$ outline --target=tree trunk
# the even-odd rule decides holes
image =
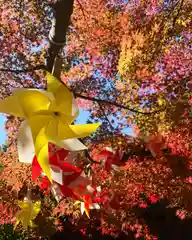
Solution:
[[[59,52],[63,47],[65,45],[66,37],[67,30],[70,22],[70,17],[73,11],[73,6],[74,0],[57,0],[55,4],[53,4],[54,17],[52,22],[52,26],[49,34],[49,38],[48,55],[46,61],[46,65],[48,72],[52,72],[54,64],[55,59]]]

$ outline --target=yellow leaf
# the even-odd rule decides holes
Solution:
[[[165,102],[165,100],[161,99],[163,98],[158,98],[158,103],[161,107]]]
[[[22,222],[21,223],[25,230],[27,230],[28,226],[31,227],[36,227],[36,223],[35,225],[32,220],[34,220],[40,211],[41,207],[41,202],[39,201],[32,203],[33,202],[27,199],[22,200],[24,201],[19,201],[18,204],[21,209],[16,215],[16,223],[14,229],[15,229],[20,222]]]

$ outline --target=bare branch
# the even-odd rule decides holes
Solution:
[[[98,104],[102,111],[104,116],[110,127],[112,132],[111,131],[111,135],[112,139],[111,138],[112,142],[112,146],[114,147],[114,132],[112,131],[116,130],[116,129],[111,122],[108,117],[106,113],[105,114],[105,110],[103,106],[101,105],[103,104],[98,103]]]
[[[128,110],[132,112],[145,115],[156,114],[160,112],[165,110],[165,108],[160,109],[155,111],[147,112],[138,111],[138,110],[131,108],[127,106],[122,105],[115,102],[112,102],[107,100],[99,99],[92,97],[85,96],[77,93],[73,91],[73,92],[76,98],[77,97],[82,98],[87,100],[94,101],[95,101],[101,104],[106,104],[115,106],[121,108]]]
[[[96,103],[101,104],[112,105],[118,107],[122,109],[125,109],[135,113],[146,115],[156,114],[165,110],[166,108],[166,106],[163,108],[153,111],[149,112],[145,112],[139,111],[135,109],[131,108],[127,106],[122,105],[115,102],[110,101],[96,98],[83,95],[80,94],[75,91],[75,89],[73,89],[68,86],[62,81],[60,80],[62,84],[66,86],[71,92],[73,92],[74,95],[77,99],[77,97],[80,98],[88,100],[98,102]]]
[[[65,44],[67,30],[70,23],[70,18],[73,11],[73,6],[74,0],[58,0],[52,5],[53,7],[54,13],[54,17],[52,22],[52,26],[49,35],[49,43],[47,51],[48,55],[46,61],[46,65],[49,72],[52,72],[52,70],[54,63],[55,58],[57,57],[59,52],[63,47]]]
[[[29,72],[37,70],[46,70],[46,66],[44,65],[38,65],[36,66],[24,69],[19,69],[21,70],[14,69],[0,68],[0,71],[5,72],[10,72],[18,74],[21,73]]]

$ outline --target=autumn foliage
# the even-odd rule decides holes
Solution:
[[[176,217],[183,221],[192,217],[192,81],[192,47],[191,43],[192,33],[192,4],[191,0],[156,1],[152,0],[142,1],[124,1],[80,0],[74,2],[74,8],[68,32],[66,45],[60,54],[63,60],[61,79],[73,92],[80,109],[89,114],[84,123],[103,122],[95,134],[80,140],[88,147],[88,152],[79,153],[73,162],[68,163],[74,165],[80,171],[84,173],[95,193],[84,202],[89,206],[93,203],[99,203],[100,209],[89,210],[90,218],[80,212],[79,206],[73,204],[83,192],[86,184],[76,188],[70,188],[63,189],[64,196],[58,203],[51,194],[49,182],[45,180],[42,186],[42,177],[32,181],[31,174],[31,166],[18,162],[17,149],[17,140],[18,128],[22,120],[11,116],[7,116],[6,129],[9,141],[8,152],[0,153],[0,161],[3,166],[0,176],[0,224],[14,221],[14,215],[17,208],[16,201],[23,198],[27,192],[25,186],[35,189],[33,197],[42,199],[42,212],[37,220],[40,228],[33,233],[38,237],[45,232],[42,222],[50,223],[54,230],[50,234],[57,230],[63,231],[58,217],[68,217],[68,221],[85,235],[87,226],[91,226],[95,229],[99,229],[103,234],[108,234],[116,237],[123,233],[133,232],[134,238],[147,239],[160,239],[157,233],[152,231],[144,219],[138,212],[147,210],[166,199],[167,208],[173,209]],[[52,14],[51,1],[24,1],[20,6],[16,0],[9,1],[5,0],[3,6],[0,6],[1,17],[0,30],[0,62],[1,88],[0,95],[1,99],[10,95],[13,88],[39,88],[43,90],[46,86],[43,71],[21,71],[42,64],[46,56],[47,40]],[[125,134],[128,127],[131,134]],[[101,191],[94,190],[100,185]]]

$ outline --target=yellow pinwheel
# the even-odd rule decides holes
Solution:
[[[22,222],[21,223],[25,230],[27,230],[28,226],[34,228],[32,227],[37,227],[37,226],[33,221],[37,216],[40,211],[41,207],[41,202],[39,201],[32,203],[32,201],[26,198],[22,201],[19,201],[18,204],[21,209],[16,215],[16,219],[15,229],[20,222]]]
[[[62,83],[49,73],[47,71],[47,91],[35,89],[18,89],[14,90],[13,95],[6,98],[0,102],[0,112],[3,113],[12,115],[23,118],[28,121],[24,121],[19,130],[18,145],[19,161],[26,161],[20,157],[23,156],[30,158],[35,154],[42,169],[52,183],[51,173],[48,158],[48,142],[52,142],[60,147],[65,147],[70,150],[78,150],[87,148],[76,138],[88,136],[97,129],[100,123],[92,124],[86,124],[70,125],[75,120],[79,113],[77,104],[73,95]],[[22,154],[21,151],[25,151],[25,154]],[[32,144],[30,134],[32,134]],[[31,158],[29,162],[33,161]],[[32,146],[34,141],[34,147]]]

